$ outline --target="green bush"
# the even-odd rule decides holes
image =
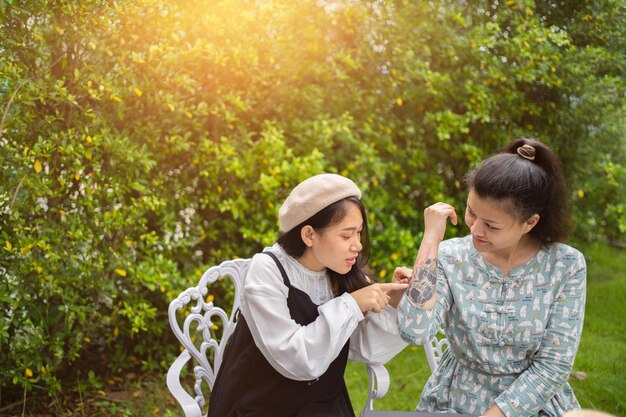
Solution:
[[[204,268],[230,257],[247,257],[276,240],[278,206],[294,185],[310,175],[329,170],[352,177],[363,189],[372,234],[372,269],[378,279],[388,280],[395,266],[412,264],[420,237],[423,207],[441,199],[463,208],[465,193],[461,177],[471,166],[516,135],[536,136],[556,147],[570,181],[578,238],[624,239],[626,196],[619,192],[625,185],[624,92],[623,12],[618,1],[565,2],[557,8],[526,0],[505,3],[433,1],[360,2],[197,0],[185,2],[92,0],[41,2],[0,0],[0,309],[0,387],[9,393],[41,387],[54,395],[82,369],[83,375],[106,364],[110,373],[136,368],[164,370],[177,350],[167,323],[167,304],[178,292],[196,282]],[[460,227],[450,229],[450,236],[467,233]]]

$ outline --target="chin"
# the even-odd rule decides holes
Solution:
[[[335,272],[342,275],[347,275],[345,274],[349,273],[352,268],[353,267],[345,267],[341,268],[328,268],[331,269]]]

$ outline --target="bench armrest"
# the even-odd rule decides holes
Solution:
[[[373,410],[373,400],[383,398],[386,394],[389,388],[390,378],[388,371],[384,365],[376,364],[367,364],[367,368],[369,379],[369,387],[368,398],[364,408],[363,412]]]
[[[185,348],[171,365],[167,373],[167,385],[169,390],[181,406],[183,410],[185,417],[203,417],[201,409],[196,400],[189,395],[184,389],[181,384],[180,379],[181,372],[183,368],[191,358],[191,356]]]

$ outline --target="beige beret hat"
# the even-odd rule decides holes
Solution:
[[[280,227],[282,232],[287,232],[314,215],[329,205],[347,197],[353,196],[359,198],[361,197],[361,192],[354,182],[347,178],[337,174],[326,173],[313,176],[303,181],[295,187],[282,205],[279,210],[279,217]]]

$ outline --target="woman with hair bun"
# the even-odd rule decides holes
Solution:
[[[425,209],[425,231],[413,269],[396,268],[395,279],[409,281],[409,286],[398,306],[399,333],[408,343],[425,344],[442,326],[450,345],[421,393],[417,411],[469,413],[488,417],[559,416],[580,406],[568,382],[581,336],[584,314],[586,287],[586,265],[583,253],[563,243],[570,229],[564,178],[556,155],[548,146],[534,139],[518,139],[468,173],[465,179],[469,190],[465,216],[471,235],[443,241],[447,220],[457,225],[457,214],[452,206],[439,202]]]

